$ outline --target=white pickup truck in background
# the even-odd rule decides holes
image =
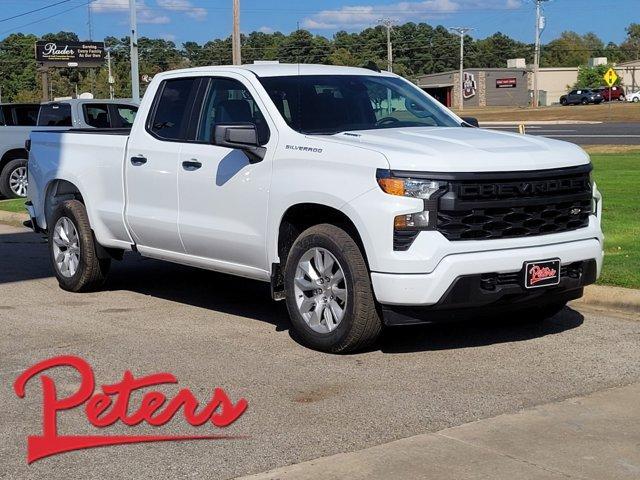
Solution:
[[[146,93],[130,134],[118,131],[32,132],[29,162],[29,208],[34,228],[48,233],[52,264],[61,287],[74,292],[98,289],[105,280],[111,261],[131,250],[145,256],[270,282],[274,299],[286,300],[294,331],[303,344],[332,353],[364,349],[378,337],[384,325],[410,324],[505,312],[542,319],[561,309],[567,301],[580,297],[585,285],[595,282],[602,265],[601,200],[590,178],[591,165],[588,155],[575,145],[545,138],[478,129],[453,114],[414,85],[396,75],[354,68],[306,65],[249,65],[238,67],[213,66],[168,72],[155,76]]]
[[[0,104],[0,195],[9,198],[26,197],[28,183],[27,174],[27,164],[28,154],[25,148],[25,143],[31,131],[45,128],[49,129],[88,128],[130,128],[137,112],[137,105],[128,100],[72,99],[38,104]]]

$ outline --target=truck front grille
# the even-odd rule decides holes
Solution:
[[[522,205],[505,208],[496,207],[465,210],[439,211],[437,228],[449,240],[491,239],[521,237],[563,232],[588,226],[591,209],[591,199],[570,202],[565,202],[531,206]]]
[[[496,239],[522,237],[564,232],[586,227],[591,213],[592,191],[589,175],[591,165],[545,172],[514,172],[512,178],[504,175],[496,180],[484,180],[485,174],[480,174],[478,179],[451,180],[446,193],[439,199],[436,228],[449,240]]]

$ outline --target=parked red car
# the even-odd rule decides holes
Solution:
[[[612,100],[625,101],[625,93],[623,87],[619,86],[614,86],[610,88],[608,87],[600,87],[598,90],[601,94],[605,102],[606,101]]]

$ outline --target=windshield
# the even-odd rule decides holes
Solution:
[[[404,80],[394,77],[354,75],[306,75],[300,76],[266,77],[259,79],[279,111],[289,126],[300,133],[311,134],[332,134],[344,131],[405,127],[437,126],[456,127],[461,126],[439,104]]]

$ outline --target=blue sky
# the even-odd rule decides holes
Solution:
[[[298,26],[329,37],[338,30],[357,31],[372,25],[381,17],[389,17],[400,22],[410,21],[451,26],[469,26],[474,28],[472,36],[482,38],[499,31],[523,41],[532,42],[534,26],[534,0],[415,0],[241,0],[241,28],[244,33],[255,30],[291,32]],[[138,0],[138,15],[140,35],[166,38],[180,43],[189,40],[204,42],[212,38],[228,36],[230,32],[232,0]],[[640,22],[639,0],[549,0],[544,6],[547,22],[542,41],[549,41],[565,30],[572,30],[582,33],[593,31],[605,41],[621,42],[625,37],[624,28],[633,21]],[[47,32],[63,30],[75,31],[83,40],[88,38],[88,0],[0,0],[3,7],[0,17],[0,37],[15,32],[42,34]],[[128,0],[94,0],[91,6],[93,40],[99,40],[108,35],[123,36],[128,33]],[[48,8],[11,19],[7,18],[47,6]]]

